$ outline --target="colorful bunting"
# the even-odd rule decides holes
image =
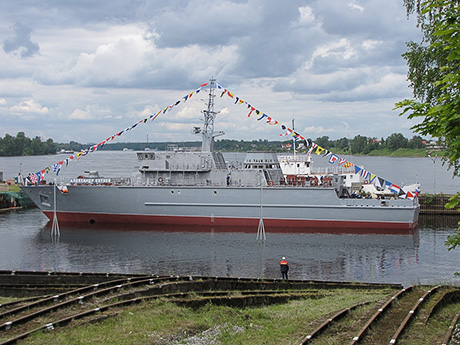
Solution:
[[[295,140],[303,140],[306,148],[309,148],[307,155],[309,155],[313,152],[324,157],[329,157],[329,163],[333,164],[338,162],[338,165],[347,168],[355,167],[355,173],[360,175],[379,188],[389,189],[397,195],[403,193],[402,197],[413,198],[418,196],[418,189],[413,193],[404,191],[402,188],[385,180],[366,170],[357,166],[345,159],[318,145],[310,139],[306,139],[298,133],[257,109],[228,90],[223,88],[220,84],[216,83],[216,89],[223,90],[220,97],[226,95],[235,100],[233,104],[246,104],[249,111],[248,116],[249,118],[254,111],[257,115],[261,115],[256,119],[259,121],[266,118],[266,123],[270,125],[281,125],[281,129],[286,132],[279,136],[283,136],[291,134]],[[203,87],[209,84],[204,82],[200,87],[186,95],[169,106],[163,108],[125,129],[109,137],[105,140],[84,150],[70,157],[63,161],[59,162],[36,173],[33,173],[23,179],[25,184],[36,184],[52,169],[58,175],[62,166],[65,162],[66,165],[75,158],[78,160],[89,153],[103,147],[108,141],[113,140],[124,133],[133,129],[142,123],[146,123],[149,120],[153,121],[162,113],[164,114],[180,104],[182,100],[185,102],[192,97],[194,93],[199,93]]]
[[[394,194],[398,195],[400,191],[400,187],[394,184],[392,184],[390,188],[390,189]]]
[[[153,121],[158,116],[162,113],[166,113],[166,111],[170,111],[173,107],[180,105],[182,98],[184,102],[191,98],[194,93],[199,93],[203,87],[209,84],[207,83],[202,83],[196,90],[191,92],[175,102],[168,106],[159,110],[154,114],[152,114],[145,118],[140,120],[131,126],[111,136],[95,145],[90,146],[90,147],[79,152],[75,154],[64,160],[47,167],[36,173],[32,173],[28,176],[23,179],[23,183],[26,185],[33,184],[39,184],[41,180],[45,174],[52,170],[58,176],[61,169],[64,163],[67,167],[69,162],[74,160],[76,157],[78,161],[82,157],[88,154],[96,151],[104,146],[107,142],[115,139],[115,137],[120,136],[124,133],[133,129],[142,123],[145,123],[149,120]],[[218,83],[217,86],[220,90],[222,88]],[[229,92],[229,96],[233,97],[233,95]],[[240,99],[240,103],[245,102]]]
[[[329,163],[333,164],[334,163],[340,158],[336,155],[335,154],[331,154],[329,159]]]
[[[315,152],[317,155],[320,155],[325,149],[320,146],[317,146]]]
[[[310,155],[317,146],[317,145],[316,143],[312,143],[312,144],[308,152],[307,151],[307,156]]]
[[[295,140],[299,139],[304,140],[305,146],[306,148],[310,147],[307,153],[308,156],[313,152],[324,157],[329,157],[330,164],[337,163],[345,168],[351,168],[355,165],[355,173],[360,173],[362,177],[366,179],[369,183],[374,183],[377,187],[382,188],[387,181],[368,171],[358,167],[351,162],[334,154],[330,151],[319,146],[310,139],[307,140],[298,133],[282,124],[281,125],[281,129],[286,132],[279,135],[284,136],[291,133]],[[225,94],[232,98],[236,98],[235,104],[246,103],[250,111],[248,116],[249,118],[254,110],[257,114],[262,113],[258,110],[257,110],[246,102],[242,102],[240,98],[231,93],[228,89],[221,93],[221,97]],[[262,112],[263,116],[256,118],[260,121],[267,116],[267,124],[279,124],[279,122]],[[390,183],[390,186],[394,186],[393,189],[394,191],[398,190],[398,195],[401,191],[400,187]],[[385,186],[388,190],[391,187]],[[221,88],[220,84],[218,88]]]

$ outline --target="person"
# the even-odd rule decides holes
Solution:
[[[282,259],[280,263],[279,262],[280,270],[282,275],[282,279],[288,279],[289,264],[285,257],[282,257]]]

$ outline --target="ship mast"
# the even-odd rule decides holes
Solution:
[[[296,151],[296,138],[297,137],[293,136],[293,140],[292,147],[293,145],[294,162],[295,175],[297,175],[297,168]],[[295,128],[294,124],[295,120],[296,119],[292,119],[292,130],[294,133]]]
[[[222,131],[214,132],[214,119],[218,113],[214,109],[214,101],[215,95],[214,93],[216,85],[216,81],[213,77],[210,81],[209,93],[208,98],[207,109],[202,111],[204,115],[204,122],[202,132],[202,152],[212,152],[214,147],[214,138],[224,134]]]

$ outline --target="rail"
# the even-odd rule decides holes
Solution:
[[[393,296],[380,308],[378,310],[367,322],[358,333],[351,341],[350,345],[355,345],[359,343],[363,337],[369,330],[374,323],[386,312],[387,312],[390,307],[392,303],[405,294],[413,290],[413,286],[408,287],[401,290]]]
[[[406,316],[400,325],[391,339],[389,343],[390,344],[396,344],[400,335],[401,335],[409,323],[412,318],[413,318],[421,304],[425,301],[427,297],[431,295],[432,293],[440,288],[440,286],[436,286],[428,291],[420,298],[418,300],[411,309]]]
[[[363,303],[359,303],[352,306],[348,308],[346,308],[340,311],[324,322],[313,331],[307,336],[305,338],[301,343],[301,345],[305,345],[316,337],[320,334],[326,329],[331,326],[331,324],[341,319],[346,316],[349,312],[357,308],[358,307],[369,304],[371,302],[365,302]]]
[[[109,309],[160,297],[170,298],[173,303],[192,306],[204,305],[209,302],[234,306],[244,306],[283,302],[292,299],[317,297],[319,291],[314,288],[367,288],[397,287],[391,284],[379,284],[315,281],[267,279],[210,277],[172,276],[153,276],[140,275],[133,277],[125,277],[121,279],[93,284],[57,295],[47,296],[41,300],[31,302],[3,313],[2,317],[22,312],[27,314],[18,316],[14,319],[3,323],[0,330],[4,332],[4,337],[10,335],[10,339],[2,340],[1,344],[12,344],[40,330],[50,330],[68,323],[73,320],[94,314]],[[77,304],[83,305],[87,302],[98,303],[97,307],[76,314],[71,310],[67,312],[71,314],[56,321],[51,319],[56,311]],[[35,324],[31,321],[40,317],[44,325],[33,329],[27,328]],[[15,272],[13,276],[19,279],[23,277],[30,277],[30,272],[23,274]],[[52,277],[51,274],[37,274],[36,278]],[[108,302],[113,299],[118,299],[116,303],[105,305],[99,304]],[[0,278],[8,277],[12,274],[0,274]],[[234,295],[235,290],[241,291],[240,295]],[[213,289],[220,291],[209,291]]]
[[[460,317],[460,312],[454,316],[454,317],[441,343],[441,345],[447,345],[451,339],[453,333],[456,325]]]

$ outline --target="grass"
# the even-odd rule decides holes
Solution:
[[[1,297],[0,295],[0,304],[9,303],[7,302],[17,301],[18,299],[19,298],[7,297]]]
[[[384,148],[373,150],[366,154],[362,153],[352,153],[352,155],[359,156],[379,156],[400,157],[426,157],[427,153],[426,149],[417,149],[401,148],[397,150],[391,150]],[[335,154],[342,155],[350,155],[349,151],[345,151],[340,149],[333,148],[332,150]]]
[[[401,340],[397,344],[406,345],[417,345],[421,343],[428,344],[434,344],[439,343],[444,336],[446,331],[450,325],[452,321],[452,315],[455,315],[460,309],[460,302],[456,302],[448,305],[442,308],[441,310],[431,317],[427,323],[423,332],[411,332],[408,334],[404,334]]]
[[[341,289],[321,298],[294,300],[287,303],[247,308],[238,308],[208,304],[196,309],[181,307],[167,301],[158,300],[150,301],[123,309],[115,316],[96,323],[75,322],[64,328],[58,328],[50,332],[37,333],[20,343],[25,344],[112,344],[184,344],[188,338],[193,336],[208,337],[206,344],[216,339],[219,344],[296,344],[313,329],[308,325],[317,319],[360,302],[371,301],[378,301],[391,292],[390,290],[368,290],[370,291]]]

